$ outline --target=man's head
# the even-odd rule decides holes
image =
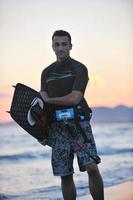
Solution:
[[[56,31],[55,31],[52,37],[52,47],[56,55],[58,61],[61,61],[67,58],[68,56],[69,58],[70,52],[71,48],[72,50],[71,38],[70,34],[67,32],[63,30],[58,30]]]

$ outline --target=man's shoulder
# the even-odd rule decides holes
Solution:
[[[79,61],[72,58],[71,61],[72,59],[72,64],[76,71],[77,70],[87,70],[87,67],[84,65],[86,64],[84,64]]]
[[[55,67],[56,63],[57,62],[54,62],[44,68],[42,72],[42,74],[47,73],[53,69]]]

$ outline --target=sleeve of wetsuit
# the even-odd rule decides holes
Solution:
[[[88,71],[86,67],[84,66],[79,70],[78,71],[73,85],[73,89],[71,90],[78,90],[83,92],[84,93],[89,79],[88,75]]]
[[[40,86],[41,90],[42,91],[46,91],[47,93],[47,89],[46,78],[46,70],[43,70],[42,74],[41,75],[41,88]]]

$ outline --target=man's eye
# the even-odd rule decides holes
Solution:
[[[67,45],[64,41],[64,43],[62,43],[62,46],[66,46]]]
[[[58,47],[59,45],[59,43],[55,43],[55,46]]]

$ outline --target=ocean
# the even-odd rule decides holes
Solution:
[[[0,200],[8,199],[13,200],[63,200],[60,185],[60,177],[54,177],[52,173],[51,162],[51,148],[47,146],[43,146],[37,142],[37,140],[32,137],[28,134],[20,127],[16,123],[12,122],[14,123],[0,125]],[[133,124],[129,123],[98,123],[92,125],[93,132],[97,146],[98,152],[100,156],[102,161],[99,167],[104,182],[104,186],[107,187],[126,181],[133,180]],[[74,167],[75,171],[74,175],[74,179],[77,190],[78,197],[83,196],[89,194],[88,185],[88,180],[86,172],[79,172],[76,157],[74,163]]]

